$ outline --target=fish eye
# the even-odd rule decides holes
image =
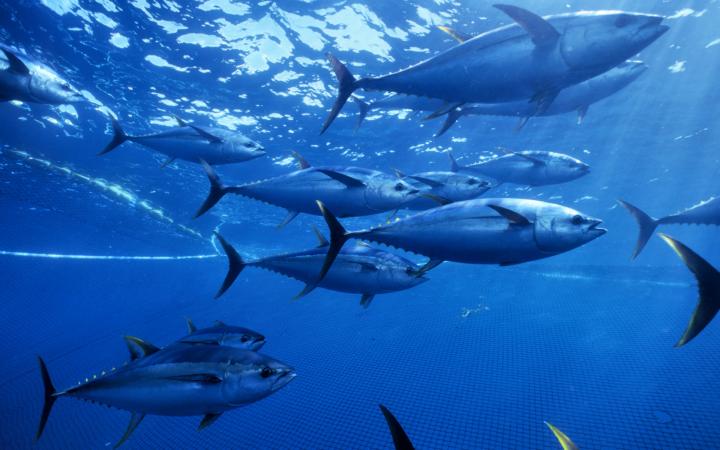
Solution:
[[[260,374],[262,378],[267,378],[273,375],[274,371],[272,368],[268,367],[264,367],[261,371]]]
[[[248,341],[249,339],[249,337],[245,335],[243,335],[240,339],[240,341],[244,343]]]
[[[394,188],[397,191],[403,191],[405,188],[405,186],[401,183],[397,183]]]
[[[624,27],[632,22],[632,16],[626,15],[620,15],[615,21],[615,27],[620,28]]]
[[[250,142],[242,144],[247,148],[250,148],[254,147],[254,143]]]
[[[572,224],[577,225],[579,225],[583,223],[584,221],[584,219],[579,215],[575,215],[572,219]]]
[[[478,184],[478,181],[474,179],[473,180],[472,178],[467,180],[467,184],[472,186],[473,185]]]

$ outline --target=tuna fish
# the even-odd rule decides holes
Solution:
[[[536,106],[536,115],[545,113],[562,89],[589,79],[609,70],[636,54],[668,30],[661,16],[614,11],[602,11],[580,12],[540,17],[526,10],[511,5],[494,5],[516,22],[476,36],[431,58],[403,70],[383,76],[356,79],[345,66],[332,55],[327,55],[339,83],[338,96],[320,132],[326,131],[351,94],[358,89],[384,91],[442,99],[448,103],[449,108],[467,103],[495,103],[530,99]]]
[[[34,103],[57,105],[83,102],[87,101],[82,94],[46,65],[25,56],[19,57],[17,53],[5,46],[0,45],[0,102],[15,100]]]
[[[239,132],[215,128],[196,126],[185,122],[178,118],[178,126],[158,133],[140,136],[129,136],[123,130],[117,120],[112,120],[114,135],[112,141],[98,154],[102,155],[108,153],[127,141],[134,142],[163,154],[169,157],[163,166],[171,163],[176,159],[197,163],[203,161],[215,165],[237,163],[255,159],[266,154],[262,146]]]
[[[190,319],[187,319],[188,335],[177,341],[179,343],[195,345],[217,345],[257,351],[265,344],[265,337],[261,334],[252,330],[242,327],[227,325],[220,321],[216,321],[214,325],[206,328],[198,329]]]
[[[294,369],[276,360],[252,351],[225,346],[180,344],[171,346],[139,358],[121,367],[91,378],[75,386],[58,391],[54,387],[44,361],[39,357],[40,368],[44,387],[44,403],[36,439],[41,436],[54,402],[61,397],[72,397],[129,411],[132,415],[128,428],[116,447],[125,442],[147,414],[175,416],[204,415],[199,427],[203,429],[213,423],[224,412],[262,399],[282,388],[296,376]]]
[[[696,337],[712,320],[717,314],[720,309],[720,272],[689,248],[680,242],[660,232],[660,237],[672,248],[694,275],[697,281],[699,296],[696,308],[684,333],[674,347],[680,347],[686,344]]]
[[[215,171],[207,164],[203,164],[211,185],[210,193],[194,217],[199,217],[214,206],[226,194],[231,193],[247,197],[287,209],[289,214],[279,226],[284,226],[300,213],[320,215],[315,202],[318,198],[335,209],[340,217],[347,217],[371,215],[394,210],[417,197],[420,191],[407,183],[383,172],[355,167],[341,167],[335,166],[313,167],[296,152],[300,170],[276,177],[243,185],[227,187],[223,186]]]
[[[421,210],[433,208],[443,204],[473,199],[479,197],[498,184],[495,180],[487,177],[462,173],[437,171],[429,172],[423,172],[407,176],[396,170],[398,177],[407,180],[422,192],[422,196],[404,205],[402,209]]]
[[[335,291],[361,294],[361,305],[367,309],[376,294],[387,293],[409,289],[428,280],[423,275],[438,264],[418,266],[406,259],[383,250],[373,248],[362,243],[342,250],[337,257],[336,263],[319,284],[314,284],[327,254],[328,242],[316,229],[315,231],[320,243],[316,248],[299,252],[289,253],[262,258],[247,262],[220,234],[216,234],[229,260],[229,267],[227,275],[215,298],[224,294],[245,267],[256,267],[280,274],[306,283],[306,287],[295,298],[303,297],[317,286]]]
[[[265,344],[265,340],[264,336],[256,332],[246,328],[227,325],[220,321],[216,321],[214,326],[198,330],[190,319],[187,319],[188,334],[170,345],[204,345],[225,346],[248,350],[257,351]],[[146,355],[156,353],[162,349],[147,341],[134,336],[125,336],[125,338],[132,361],[140,358]]]
[[[536,106],[526,101],[519,101],[489,104],[479,104],[453,109],[447,113],[446,120],[436,136],[444,134],[460,117],[470,115],[487,115],[520,117],[520,121],[517,128],[522,128],[529,118],[535,115],[549,116],[573,112],[577,112],[579,125],[588,111],[589,106],[614,94],[622,89],[638,78],[648,68],[644,63],[637,61],[627,61],[604,73],[588,80],[566,88],[560,91],[553,103],[541,114],[536,114]]]
[[[501,183],[511,183],[529,186],[538,186],[564,183],[581,177],[589,173],[589,166],[581,161],[568,155],[554,152],[538,151],[523,151],[510,153],[495,157],[467,166],[459,166],[453,156],[449,154],[451,161],[451,170],[455,172],[482,175],[493,178]]]
[[[671,215],[658,219],[653,218],[635,206],[620,199],[619,203],[628,210],[638,223],[639,229],[639,234],[636,246],[634,250],[631,258],[634,259],[638,256],[645,246],[655,230],[659,225],[674,224],[687,224],[710,225],[720,226],[720,197],[711,197],[711,198],[687,209]]]
[[[326,206],[317,202],[330,230],[331,239],[326,258],[317,280],[322,280],[345,242],[353,238],[380,243],[429,257],[431,262],[448,261],[477,264],[513,265],[544,258],[563,253],[583,245],[606,233],[605,229],[598,227],[603,222],[561,205],[534,200],[503,198],[488,198],[458,202],[421,212],[385,225],[358,231],[346,231]]]

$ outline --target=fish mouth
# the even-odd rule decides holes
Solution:
[[[260,349],[266,342],[267,341],[263,338],[261,339],[259,339],[255,340],[252,346],[252,349],[255,350],[255,351]]]
[[[410,189],[412,190],[408,191],[408,195],[415,195],[421,192],[420,190],[416,189]]]
[[[593,234],[597,234],[597,236],[600,236],[606,233],[607,233],[608,230],[599,226],[600,225],[602,224],[602,220],[597,219],[592,221],[594,222],[589,226],[587,230],[591,233]]]
[[[292,381],[297,375],[294,369],[285,369],[280,371],[279,375],[277,377],[272,386],[272,390],[275,391],[283,387]]]
[[[668,31],[670,28],[669,26],[662,23],[665,17],[659,16],[648,16],[648,20],[643,25],[639,27],[637,32],[643,34],[647,33],[647,37],[650,42],[654,41]]]

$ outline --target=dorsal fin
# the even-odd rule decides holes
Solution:
[[[313,224],[312,229],[317,238],[319,243],[318,247],[324,247],[329,246],[329,242],[327,240],[317,228],[317,227]]]
[[[197,327],[194,324],[191,318],[186,318],[187,328],[188,330],[188,334],[191,334],[197,331]]]
[[[194,130],[201,136],[206,139],[211,143],[222,143],[223,139],[199,127],[192,125],[187,125]]]
[[[305,160],[303,156],[298,153],[298,152],[293,150],[292,155],[296,160],[298,164],[300,169],[306,169],[311,167],[307,160]]]
[[[554,44],[561,35],[551,24],[541,17],[527,10],[512,5],[500,4],[496,4],[493,6],[504,12],[528,33],[536,46],[544,46]]]
[[[525,216],[507,208],[501,206],[495,205],[488,205],[488,207],[494,210],[503,217],[512,223],[520,225],[527,225],[532,224]]]
[[[450,27],[446,26],[438,26],[437,28],[442,31],[446,33],[452,37],[460,43],[462,43],[472,38],[473,36],[456,30]]]
[[[29,75],[30,71],[26,64],[19,59],[15,54],[6,49],[2,49],[3,52],[8,60],[9,67],[8,70],[15,73],[23,75]]]
[[[126,343],[128,344],[128,348],[130,349],[131,345],[135,345],[141,352],[135,352],[132,350],[130,350],[132,360],[136,359],[139,357],[143,357],[151,355],[159,351],[160,349],[154,345],[139,338],[132,336],[125,336]],[[132,356],[136,356],[135,358]]]
[[[185,127],[189,126],[187,122],[186,122],[178,116],[177,115],[173,115],[174,118],[177,122],[179,127]]]
[[[343,183],[346,187],[350,188],[354,188],[365,187],[365,183],[358,179],[344,174],[333,170],[325,169],[318,169],[318,171],[339,182]]]
[[[451,165],[451,171],[454,172],[458,172],[461,168],[455,159],[453,153],[449,150],[447,153],[449,157]]]

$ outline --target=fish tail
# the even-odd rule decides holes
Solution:
[[[112,139],[108,145],[97,155],[103,155],[113,150],[122,144],[131,138],[125,133],[120,124],[116,119],[112,118],[112,126],[114,134]]]
[[[41,415],[37,432],[35,438],[36,442],[40,438],[43,432],[53,405],[57,398],[57,392],[53,384],[44,360],[38,356],[38,360],[44,389],[44,401]]]
[[[697,306],[684,333],[674,347],[680,347],[686,344],[699,334],[710,322],[720,310],[720,272],[692,250],[680,242],[664,234],[658,234],[676,253],[694,275],[698,284],[699,297]]]
[[[231,191],[223,185],[219,177],[213,168],[205,161],[201,159],[201,163],[205,171],[210,183],[210,191],[206,199],[195,214],[193,218],[198,218],[209,210],[219,202],[225,194]]]
[[[357,80],[355,78],[345,65],[343,64],[331,54],[327,53],[326,55],[339,82],[338,95],[328,116],[323,124],[320,134],[324,133],[336,117],[353,92],[359,87]]]
[[[460,110],[457,108],[451,110],[447,113],[446,118],[442,126],[438,131],[435,136],[438,137],[442,135],[450,128],[451,128],[460,117],[462,115]],[[452,159],[452,154],[451,157]]]
[[[352,235],[354,233],[348,233],[342,225],[332,213],[321,201],[316,201],[329,229],[330,235],[330,243],[328,247],[328,251],[322,267],[317,279],[314,284],[316,286],[319,282],[323,280],[339,253],[343,246]]]
[[[231,244],[226,241],[218,232],[214,233],[220,243],[228,259],[228,270],[225,278],[221,286],[214,297],[216,299],[223,295],[230,287],[244,268],[246,264],[240,255]]]
[[[651,217],[641,210],[633,205],[622,200],[618,200],[619,203],[628,210],[638,223],[639,229],[639,233],[637,243],[632,255],[630,259],[635,259],[643,249],[654,232],[658,225],[658,221]]]
[[[370,109],[370,105],[359,98],[353,95],[352,98],[357,105],[359,109],[358,118],[357,117],[356,130],[360,127],[368,113]]]

